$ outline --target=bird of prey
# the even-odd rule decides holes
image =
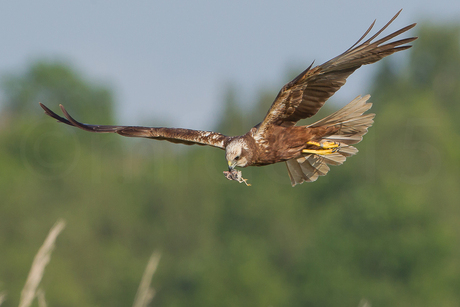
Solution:
[[[347,77],[362,65],[374,63],[391,54],[412,47],[408,44],[418,37],[412,37],[389,42],[392,39],[413,28],[416,24],[412,24],[382,38],[375,40],[396,18],[401,11],[399,11],[384,27],[367,40],[363,41],[374,26],[375,20],[361,38],[345,52],[321,65],[314,67],[310,66],[280,90],[264,119],[242,136],[226,136],[221,133],[177,128],[129,126],[95,125],[84,124],[77,121],[60,105],[65,118],[58,115],[40,103],[46,114],[61,122],[90,132],[113,133],[129,137],[138,137],[169,141],[173,143],[207,145],[225,150],[225,156],[228,163],[228,171],[223,171],[227,179],[248,183],[234,167],[262,166],[280,162],[286,163],[292,186],[305,182],[312,182],[329,171],[329,165],[341,165],[348,156],[356,154],[358,150],[351,145],[360,142],[373,122],[374,114],[364,114],[372,105],[368,102],[369,96],[359,96],[338,111],[312,124],[305,126],[296,126],[297,121],[315,115],[328,99],[345,84]]]

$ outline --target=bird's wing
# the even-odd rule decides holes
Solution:
[[[65,119],[52,111],[44,105],[40,103],[46,114],[62,123],[79,128],[85,131],[103,133],[116,133],[123,136],[130,137],[140,137],[161,140],[165,140],[173,143],[177,143],[189,145],[197,144],[198,145],[207,145],[219,148],[224,149],[228,141],[229,137],[219,133],[209,131],[205,131],[177,128],[152,127],[130,126],[95,125],[84,124],[77,121],[69,115],[61,104],[60,107],[65,117]]]
[[[346,78],[362,65],[373,63],[393,53],[410,48],[410,45],[404,45],[418,38],[416,36],[387,43],[385,43],[391,39],[407,31],[415,26],[415,23],[405,27],[391,34],[373,42],[374,39],[380,34],[394,21],[401,11],[399,11],[385,26],[369,39],[359,44],[373,28],[375,20],[361,38],[351,47],[346,51],[338,56],[319,66],[312,68],[313,64],[281,89],[278,95],[269,110],[266,116],[259,126],[255,136],[263,139],[266,131],[271,125],[290,126],[294,125],[298,120],[310,117],[317,113],[324,103],[330,97],[345,84]]]

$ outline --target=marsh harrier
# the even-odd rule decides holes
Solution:
[[[226,136],[216,132],[174,128],[130,126],[90,125],[81,123],[72,118],[62,105],[60,106],[65,118],[58,115],[42,104],[45,113],[61,122],[90,132],[113,133],[129,137],[138,137],[169,141],[173,143],[207,145],[225,150],[229,170],[223,172],[228,179],[247,183],[234,167],[262,166],[280,162],[286,162],[292,186],[305,182],[315,181],[320,176],[325,175],[330,170],[328,165],[341,165],[348,156],[356,154],[358,150],[351,145],[360,142],[373,122],[374,114],[364,114],[372,105],[368,102],[369,96],[359,96],[338,111],[312,124],[305,126],[296,126],[297,121],[315,115],[328,99],[345,84],[347,77],[362,65],[374,63],[391,54],[410,48],[408,44],[417,38],[413,37],[388,42],[392,39],[413,28],[416,24],[412,24],[382,38],[374,40],[397,18],[399,11],[384,27],[371,37],[363,42],[373,27],[375,21],[355,44],[343,53],[321,65],[314,67],[310,66],[280,90],[264,119],[242,136]]]

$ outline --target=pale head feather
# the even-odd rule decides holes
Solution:
[[[249,146],[243,138],[238,138],[233,140],[227,145],[226,150],[226,158],[228,162],[229,166],[234,167],[238,166],[239,167],[243,167],[247,166],[249,157],[248,155],[249,151]]]

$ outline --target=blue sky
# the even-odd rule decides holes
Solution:
[[[2,3],[0,11],[1,41],[0,73],[19,72],[36,59],[56,59],[68,61],[92,80],[109,84],[115,89],[119,124],[144,124],[155,125],[167,123],[173,126],[211,130],[216,122],[211,119],[221,112],[223,94],[228,83],[239,89],[242,101],[249,106],[253,104],[258,91],[263,88],[278,90],[285,83],[288,69],[305,69],[314,59],[318,65],[344,51],[356,41],[373,21],[377,19],[376,29],[382,26],[400,9],[404,10],[385,34],[414,22],[429,20],[433,22],[457,21],[460,17],[460,2],[456,0],[423,1],[415,0],[359,1],[315,1],[277,0],[255,1],[242,0],[222,1],[120,1],[116,0],[42,1],[20,1]],[[367,81],[376,67],[370,66],[359,69],[333,99],[344,104],[365,91],[368,86]]]

